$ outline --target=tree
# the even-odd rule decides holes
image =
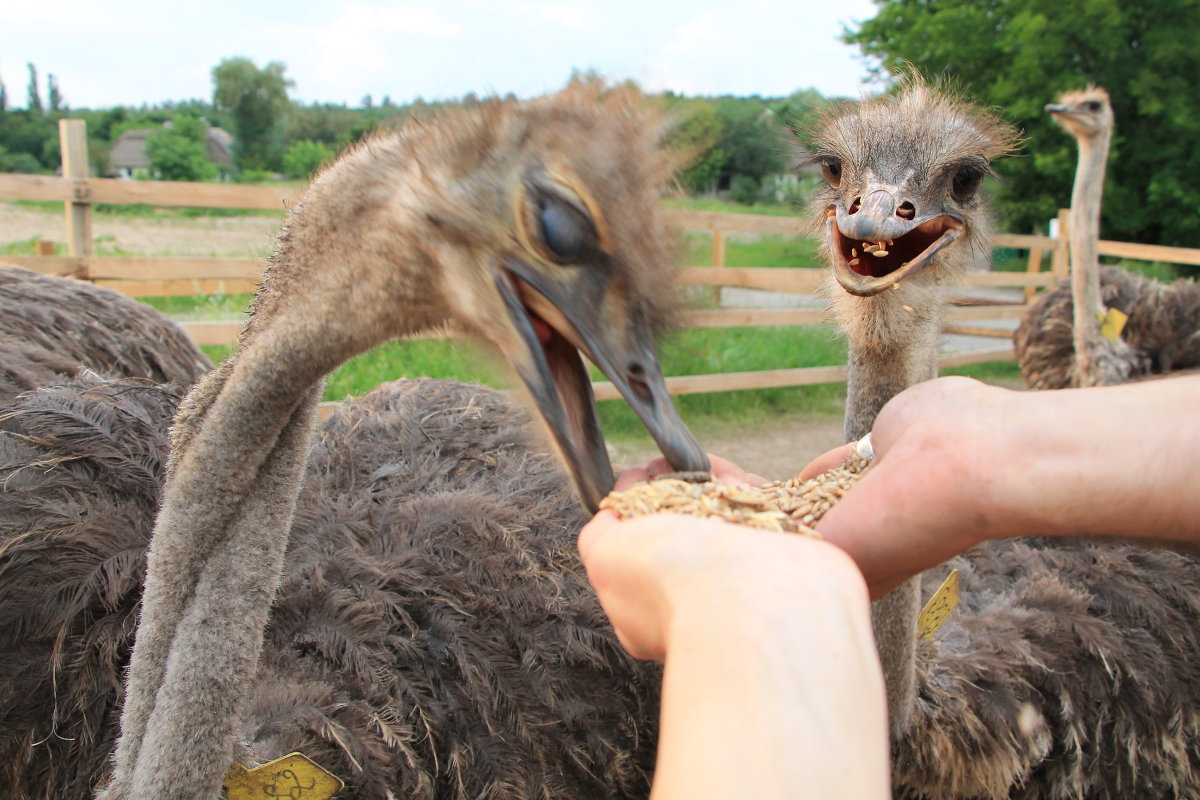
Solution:
[[[717,100],[715,110],[724,123],[725,132],[720,146],[726,154],[723,179],[732,189],[735,178],[739,177],[739,200],[744,201],[757,190],[766,176],[784,171],[787,164],[785,154],[789,145],[787,132],[782,121],[759,97],[745,98],[722,97]]]
[[[322,143],[303,140],[294,142],[289,146],[282,159],[284,173],[291,177],[310,178],[319,168],[332,159],[334,151]]]
[[[37,71],[35,66],[31,61],[27,65],[30,76],[27,93],[27,109],[30,113],[43,114],[43,108],[39,92]]]
[[[1035,0],[875,0],[880,7],[877,15],[843,37],[881,61],[879,71],[897,70],[907,61],[929,77],[949,76],[980,102],[996,106],[1025,132],[1027,157],[1008,159],[997,164],[1003,179],[995,201],[1007,229],[1022,230],[1043,222],[1068,203],[1075,162],[1074,142],[1052,122],[1042,108],[1061,92],[1093,82],[1109,90],[1116,118],[1116,135],[1105,187],[1103,229],[1107,238],[1173,245],[1200,246],[1200,186],[1193,177],[1200,173],[1200,116],[1196,111],[1194,80],[1200,69],[1200,0],[1144,0],[1134,3],[1106,0],[1053,4]]]
[[[52,74],[48,74],[48,110],[52,113],[65,110],[65,104],[58,85],[57,78]]]
[[[716,190],[726,161],[726,155],[721,146],[725,131],[723,122],[715,113],[711,101],[701,98],[676,100],[670,108],[676,121],[671,130],[668,144],[683,155],[684,163],[679,179],[684,189],[691,193],[712,192]]]
[[[283,140],[283,124],[291,104],[286,92],[295,84],[284,75],[286,67],[283,63],[274,61],[259,70],[249,58],[236,57],[223,60],[213,71],[214,88],[214,104],[218,110],[229,114],[233,122],[235,140],[235,163],[239,169],[279,169]]]
[[[208,125],[204,120],[186,115],[176,115],[169,127],[165,127],[146,138],[146,152],[152,170],[164,180],[183,181],[197,181],[210,180],[216,176],[217,170],[208,155],[205,146],[208,133]]]

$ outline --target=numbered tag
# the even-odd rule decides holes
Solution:
[[[958,604],[959,598],[958,569],[954,569],[930,598],[920,613],[918,620],[918,633],[923,638],[930,638],[936,633]]]
[[[239,764],[234,764],[224,780],[227,800],[265,800],[279,798],[290,800],[328,800],[345,787],[342,781],[300,753],[292,753],[250,770]]]
[[[1097,312],[1096,316],[1101,326],[1101,334],[1111,341],[1116,341],[1120,336],[1128,320],[1128,315],[1116,308],[1108,308],[1106,312]]]

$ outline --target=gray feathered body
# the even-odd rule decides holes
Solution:
[[[1192,798],[1200,796],[1200,631],[1200,561],[1177,552],[1122,545],[1031,538],[990,542],[923,576],[923,599],[927,600],[952,567],[960,569],[961,603],[933,638],[922,640],[917,661],[917,695],[908,732],[895,746],[893,776],[896,797],[936,800],[955,798]]]
[[[1154,372],[1160,373],[1200,366],[1200,284],[1187,278],[1166,284],[1117,267],[1105,267],[1100,270],[1101,295],[1105,307],[1117,309],[1128,315],[1129,319],[1118,343],[1101,340],[1100,364],[1107,383],[1118,383]],[[1013,337],[1015,351],[1026,385],[1034,389],[1056,389],[1074,386],[1073,300],[1070,287],[1064,283],[1041,295],[1021,321]]]
[[[421,380],[393,383],[346,405],[320,429],[307,471],[259,673],[241,728],[250,765],[299,749],[348,782],[347,798],[426,797],[633,797],[646,795],[656,739],[659,670],[628,658],[617,642],[583,573],[573,542],[585,515],[558,464],[528,432],[528,415],[496,392],[464,384]],[[71,386],[27,395],[8,410],[0,437],[0,482],[10,482],[0,501],[0,777],[21,798],[88,798],[105,771],[116,732],[122,672],[126,664],[167,450],[165,432],[179,398],[162,389],[83,376]]]
[[[185,390],[213,366],[207,357],[178,326],[156,310],[113,291],[84,282],[42,275],[19,267],[0,267],[0,404],[16,394],[70,378],[82,367],[113,377],[143,377],[158,383],[174,383]]]

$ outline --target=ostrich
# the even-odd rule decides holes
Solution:
[[[1073,192],[1069,232],[1072,269],[1070,288],[1061,286],[1044,293],[1026,314],[1014,334],[1014,345],[1024,380],[1030,388],[1047,389],[1120,383],[1153,371],[1165,372],[1200,365],[1200,286],[1190,279],[1167,285],[1115,267],[1100,268],[1097,249],[1105,168],[1112,134],[1113,114],[1106,90],[1091,87],[1066,94],[1045,109],[1078,141],[1079,157]],[[1107,308],[1120,310],[1129,320],[1118,339],[1103,337],[1097,317]]]
[[[622,389],[677,470],[705,471],[708,460],[674,413],[654,354],[651,329],[666,313],[670,237],[658,209],[658,187],[670,169],[657,145],[658,121],[625,92],[577,87],[530,104],[488,103],[372,140],[320,175],[286,222],[236,353],[193,389],[176,413],[162,499],[149,548],[139,627],[129,664],[107,798],[214,798],[235,758],[257,763],[301,744],[351,780],[356,796],[632,796],[646,792],[657,687],[646,668],[634,668],[607,626],[572,549],[582,512],[559,474],[501,419],[493,396],[423,384],[394,408],[403,436],[371,405],[320,443],[331,450],[357,444],[375,455],[312,460],[338,489],[327,503],[294,516],[320,533],[289,539],[323,375],[344,359],[379,342],[452,319],[498,347],[523,379],[584,504],[594,508],[612,480],[578,346]],[[102,564],[76,590],[107,604]],[[59,735],[52,724],[25,751],[34,753]],[[63,644],[55,643],[47,669],[52,688]],[[32,539],[28,529],[9,538],[9,551]],[[104,745],[78,757],[105,759]]]
[[[587,518],[562,470],[530,431],[529,415],[496,392],[456,382],[421,380],[389,383],[340,407],[318,430],[292,524],[281,584],[266,631],[263,659],[238,726],[243,762],[253,766],[298,750],[348,782],[347,799],[492,794],[498,797],[644,797],[653,766],[659,671],[626,655],[615,640],[576,560],[574,534]],[[0,418],[0,627],[0,782],[17,798],[90,799],[108,767],[120,711],[120,678],[128,662],[150,537],[168,455],[167,428],[181,398],[169,388],[141,380],[107,380],[86,372],[70,382],[19,397]]]
[[[1195,796],[1200,790],[1200,672],[1196,665],[1200,633],[1190,621],[1200,609],[1200,564],[1180,554],[1118,546],[1032,539],[986,544],[898,588],[874,604],[871,614],[885,674],[894,747],[893,783],[898,797],[935,798]],[[821,166],[829,186],[817,203],[836,282],[831,288],[835,313],[850,343],[846,438],[864,436],[886,401],[907,386],[935,376],[941,312],[948,284],[986,256],[988,239],[986,211],[978,189],[991,160],[1011,149],[1015,138],[1006,124],[965,102],[915,81],[899,92],[830,115],[815,132],[811,158]],[[963,599],[933,640],[917,638],[918,610],[952,567],[960,570]]]
[[[18,393],[67,379],[83,367],[111,377],[139,377],[188,388],[213,365],[180,328],[156,310],[109,290],[84,282],[42,275],[19,267],[0,267],[0,394],[0,404],[4,404]]]

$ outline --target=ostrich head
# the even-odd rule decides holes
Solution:
[[[957,272],[971,262],[958,256],[986,238],[979,187],[983,178],[991,173],[990,160],[1010,150],[1015,140],[1009,126],[978,108],[912,80],[898,94],[869,100],[826,117],[816,130],[812,149],[806,160],[820,166],[828,186],[818,199],[819,212],[826,221],[826,243],[837,282],[849,294],[867,297],[924,274]]]
[[[1114,118],[1108,93],[1102,88],[1090,86],[1085,89],[1064,93],[1057,103],[1045,105],[1045,110],[1074,137],[1081,140],[1092,140],[1112,129]]]
[[[674,165],[660,146],[661,120],[628,92],[579,86],[531,103],[488,103],[377,138],[347,155],[318,178],[287,224],[267,280],[268,292],[261,294],[253,313],[269,329],[277,320],[304,318],[309,329],[323,328],[323,339],[308,346],[312,369],[330,369],[346,357],[382,341],[449,320],[499,349],[524,382],[587,506],[594,509],[614,482],[580,351],[603,371],[632,406],[677,471],[706,471],[708,458],[680,420],[667,393],[654,347],[654,331],[669,320],[674,238],[659,208],[660,192]]]

